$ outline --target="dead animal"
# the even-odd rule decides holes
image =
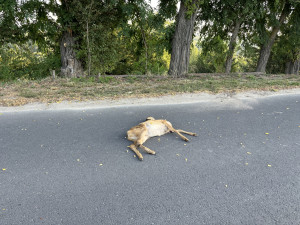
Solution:
[[[189,141],[190,140],[181,134],[182,133],[187,134],[192,136],[196,136],[196,133],[189,132],[179,129],[174,129],[172,125],[169,121],[161,119],[162,120],[156,120],[152,117],[148,117],[145,122],[143,122],[133,127],[129,130],[127,132],[127,139],[134,142],[128,147],[136,154],[139,159],[139,160],[143,160],[143,155],[139,152],[138,147],[142,148],[144,151],[150,154],[157,154],[152,150],[144,146],[143,143],[150,138],[156,136],[160,136],[170,132],[173,133],[173,132],[180,136],[185,142]]]

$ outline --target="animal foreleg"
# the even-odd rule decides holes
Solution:
[[[129,147],[137,156],[139,159],[140,160],[142,161],[143,160],[143,156],[142,155],[139,151],[134,144],[131,144]]]
[[[150,154],[154,154],[152,155],[156,154],[155,151],[152,150],[148,148],[141,144],[138,146],[140,147],[145,151]]]

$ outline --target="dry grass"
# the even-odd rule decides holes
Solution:
[[[64,101],[81,101],[94,100],[135,97],[146,97],[180,93],[207,92],[219,93],[220,92],[234,92],[250,90],[261,90],[276,91],[281,89],[300,88],[300,77],[295,75],[204,75],[200,77],[173,78],[169,77],[140,77],[136,76],[126,77],[103,77],[99,80],[92,78],[69,79],[63,78],[58,78],[53,81],[49,78],[41,80],[20,80],[12,82],[1,83],[0,88],[0,106],[16,106],[34,102],[41,102],[48,103]]]

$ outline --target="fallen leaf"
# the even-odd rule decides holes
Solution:
[[[6,171],[6,168],[2,168],[2,171]]]
[[[266,166],[271,167],[271,165],[269,164]]]
[[[136,158],[136,155],[135,155],[132,157]]]
[[[228,186],[226,183],[225,185],[226,189]]]
[[[180,156],[180,154],[176,154],[176,156]]]
[[[266,133],[264,134],[269,135],[269,133]]]
[[[77,159],[77,162],[80,162],[80,159]]]
[[[160,138],[158,138],[158,142],[160,142]]]
[[[248,163],[245,163],[245,165],[248,165]]]
[[[188,144],[183,144],[186,146]]]
[[[188,160],[186,157],[185,159],[186,163]]]
[[[247,154],[251,155],[252,153],[251,152],[247,152]]]
[[[102,162],[101,164],[100,162],[99,166],[103,166]]]

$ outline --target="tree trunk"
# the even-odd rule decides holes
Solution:
[[[242,22],[240,19],[237,19],[235,23],[235,25],[231,38],[229,45],[229,48],[227,57],[225,65],[225,73],[230,73],[232,64],[233,57],[234,51],[236,44],[236,39],[238,35],[239,30]]]
[[[60,43],[61,63],[62,65],[61,70],[62,76],[74,78],[75,77],[79,77],[83,76],[83,71],[81,63],[76,57],[76,54],[74,50],[75,41],[71,31],[70,30],[64,32]]]
[[[295,74],[298,75],[299,75],[300,65],[300,60],[299,58],[296,62],[295,60],[295,69],[294,67],[295,71]]]
[[[182,0],[180,6],[180,10],[179,10],[175,32],[172,43],[171,61],[170,62],[169,74],[175,77],[183,75],[188,73],[189,60],[190,54],[190,46],[192,41],[193,35],[196,16],[197,12],[195,11],[189,18],[186,16],[187,8]],[[191,4],[196,4],[196,0],[193,0]]]
[[[290,61],[289,61],[285,63],[285,74],[290,74],[290,70],[292,62]]]
[[[271,34],[269,38],[264,45],[261,46],[260,54],[259,59],[257,65],[256,72],[265,72],[266,70],[266,65],[267,65],[271,50],[272,47],[274,43],[276,37],[281,25],[284,21],[288,15],[290,10],[290,5],[287,1],[287,3],[285,3],[284,9],[283,9],[279,20],[277,25],[273,27]]]
[[[290,61],[286,63],[285,74],[294,74],[299,75],[300,59],[295,61]]]
[[[141,32],[143,41],[145,48],[145,74],[148,74],[148,48],[146,39],[145,32],[142,25],[140,25],[141,29]]]

